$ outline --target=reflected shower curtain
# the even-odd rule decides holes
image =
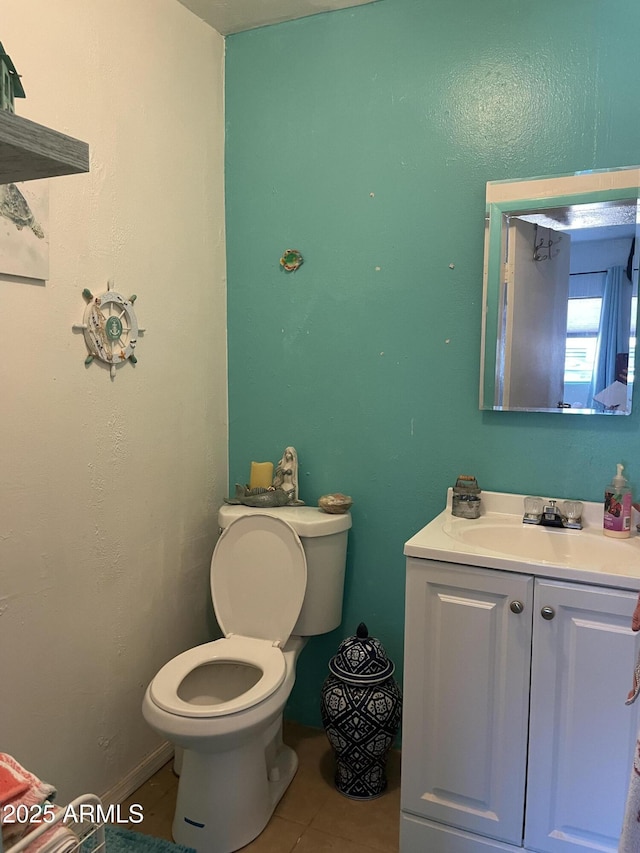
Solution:
[[[618,354],[629,352],[629,320],[631,293],[631,286],[625,275],[625,269],[620,265],[608,269],[603,294],[599,330],[596,347],[593,373],[588,407],[601,410],[605,407],[597,401],[592,398],[619,379],[616,362]],[[626,385],[626,374],[624,380]]]

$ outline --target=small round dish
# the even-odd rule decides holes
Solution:
[[[332,514],[343,514],[349,511],[353,503],[352,497],[340,493],[334,493],[321,496],[318,501],[318,506],[325,512]]]

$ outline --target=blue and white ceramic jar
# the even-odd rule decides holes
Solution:
[[[346,796],[356,799],[370,799],[381,795],[387,787],[386,760],[400,725],[402,702],[401,691],[393,676],[395,667],[378,640],[368,636],[367,626],[361,622],[355,635],[344,640],[329,664],[330,674],[322,686],[321,709],[324,728],[336,756],[335,784],[337,789]]]

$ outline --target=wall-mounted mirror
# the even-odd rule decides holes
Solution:
[[[631,412],[635,349],[638,286],[640,166],[524,180],[488,182],[487,187],[480,398],[480,408],[491,410],[623,415]]]

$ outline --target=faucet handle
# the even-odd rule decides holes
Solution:
[[[539,519],[542,513],[544,503],[542,498],[529,496],[524,498],[524,503],[525,517],[532,519]]]
[[[565,500],[562,505],[562,510],[567,520],[571,522],[577,522],[581,520],[583,509],[583,504],[579,501],[575,501]]]

